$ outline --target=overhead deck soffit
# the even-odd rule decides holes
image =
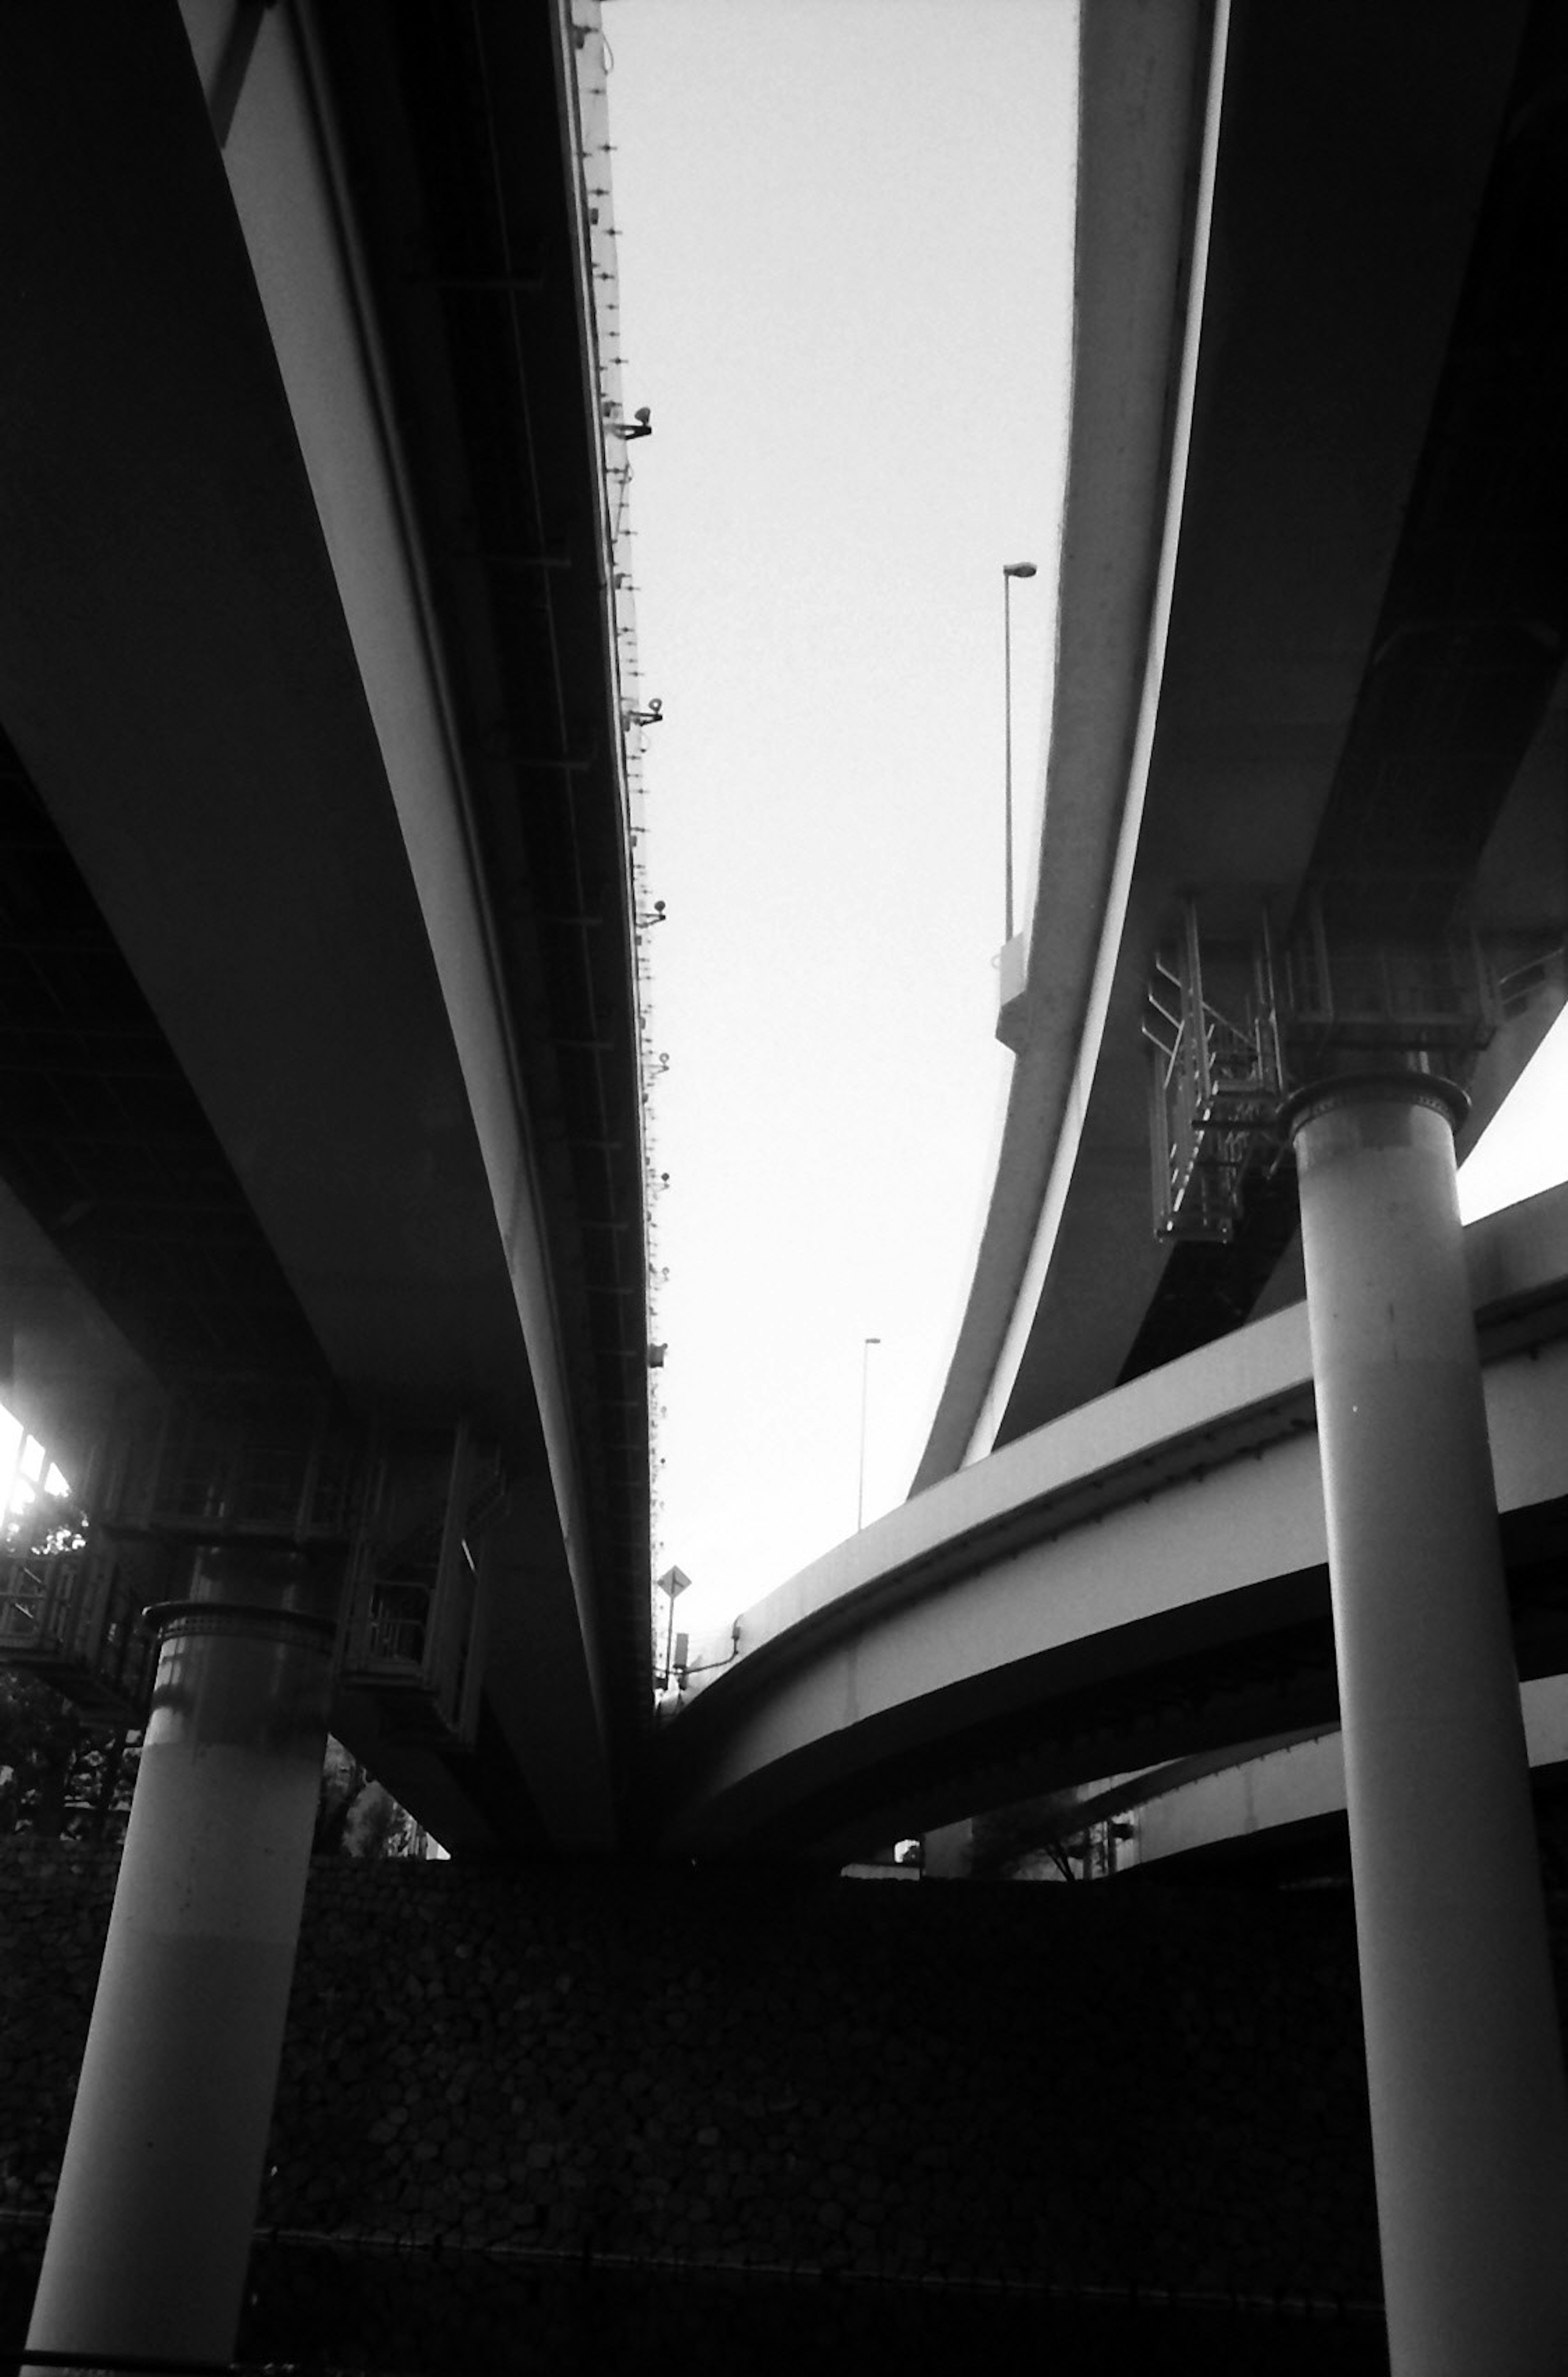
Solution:
[[[382,353],[396,396],[396,435],[419,526],[425,578],[448,658],[447,688],[462,752],[467,820],[479,858],[546,1228],[550,1289],[572,1387],[581,1523],[591,1547],[621,1735],[635,1741],[648,1726],[650,1509],[641,1086],[626,804],[584,184],[572,81],[569,12],[555,0],[434,8],[323,8],[313,13]],[[534,1734],[550,1731],[551,1644],[541,1637],[530,1653]]]
[[[321,1351],[186,1075],[30,778],[0,732],[0,1177],[154,1378],[171,1386],[203,1372],[257,1373],[320,1385],[329,1375]],[[46,1415],[30,1407],[31,1369],[25,1361],[18,1388],[28,1426],[76,1432],[50,1397]],[[6,1258],[26,1261],[14,1230],[6,1231]],[[110,1365],[126,1378],[134,1367]]]
[[[1383,918],[1431,914],[1478,890],[1499,930],[1538,950],[1568,919],[1552,694],[1562,662],[1562,569],[1564,235],[1558,11],[1523,6],[1364,9],[1330,0],[1308,11],[1239,6],[1231,13],[1188,468],[1155,735],[1127,918],[1070,1193],[1037,1248],[991,1419],[1000,1442],[1243,1319],[1294,1228],[1288,1179],[1232,1248],[1157,1247],[1151,1229],[1143,1003],[1153,948],[1189,893],[1215,936],[1248,939],[1266,900],[1287,914],[1304,881]],[[991,1374],[973,1360],[916,1482],[960,1460]],[[1040,1212],[1047,1166],[1035,1161],[1030,1188],[1004,1146],[997,1195]],[[1553,818],[1545,848],[1530,831]]]
[[[1028,1028],[1017,1053],[995,1184],[957,1345],[915,1485],[916,1491],[961,1464],[996,1371],[1059,1147],[1070,1146],[1083,1105],[1077,1052],[1095,1014],[1103,920],[1125,890],[1122,877],[1137,826],[1139,736],[1182,393],[1179,363],[1186,339],[1216,36],[1214,10],[1196,0],[1175,0],[1158,10],[1084,9],[1080,18],[1072,377],[1048,764],[1029,964]]]
[[[103,6],[76,16],[66,62],[50,12],[18,12],[6,22],[0,147],[16,231],[0,274],[1,336],[18,358],[0,464],[0,714],[19,758],[6,784],[13,1030],[7,1177],[141,1355],[178,1369],[203,1331],[211,1368],[314,1368],[377,1415],[448,1421],[463,1410],[502,1439],[520,1476],[543,1467],[543,1447],[502,1229],[315,504],[178,12]],[[640,1121],[623,808],[616,778],[612,658],[592,532],[599,476],[554,7],[341,9],[332,22],[381,56],[354,104],[369,118],[387,78],[419,90],[421,129],[377,125],[382,174],[405,175],[383,233],[407,307],[388,304],[437,555],[456,489],[460,558],[441,589],[440,623],[474,749],[496,758],[474,815],[544,1189],[592,1527],[612,1729],[629,1741],[645,1724],[647,1518]],[[454,52],[488,26],[507,61],[484,102],[509,116],[507,195],[553,285],[523,388],[497,340],[429,305],[430,261],[402,247],[405,212],[425,209],[449,242],[495,230],[461,221],[473,102],[416,47],[442,27]],[[476,521],[533,544],[540,523],[520,508],[545,486],[567,513],[551,529],[581,542],[578,591],[542,616],[535,581],[474,577]],[[570,783],[520,772],[518,756],[569,749],[592,760]],[[534,465],[519,486],[528,404]],[[375,225],[376,176],[354,194]]]

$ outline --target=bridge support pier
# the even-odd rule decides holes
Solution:
[[[153,1612],[162,1638],[153,1702],[57,2195],[28,2341],[36,2349],[180,2363],[227,2361],[234,2349],[306,1880],[326,1733],[336,1583],[298,1555],[227,1549],[197,1553],[188,1598]]]
[[[1452,1137],[1461,1095],[1428,1075],[1406,1072],[1328,1079],[1299,1092],[1286,1110],[1296,1149],[1326,1513],[1384,2289],[1394,2377],[1550,2377],[1568,2348],[1568,2118],[1479,1369],[1463,1257]]]

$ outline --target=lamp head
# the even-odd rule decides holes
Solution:
[[[1036,566],[1029,561],[1003,566],[1003,577],[1028,579],[1037,574]]]

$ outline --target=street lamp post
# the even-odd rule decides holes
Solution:
[[[880,1337],[868,1336],[863,1341],[862,1360],[862,1380],[856,1531],[862,1529],[863,1521],[866,1459],[868,1377],[868,1358],[870,1347],[881,1344]]]
[[[1004,601],[1004,790],[1005,947],[1014,937],[1011,721],[1011,581],[1015,579],[1029,579],[1036,575],[1036,567],[1029,561],[1003,566]]]

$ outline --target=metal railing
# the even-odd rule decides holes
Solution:
[[[1239,995],[1222,1009],[1206,988],[1195,907],[1187,902],[1179,941],[1157,952],[1143,1029],[1151,1052],[1151,1141],[1156,1234],[1164,1237],[1227,1241],[1232,1236],[1245,1177],[1266,1151],[1268,1130],[1280,1101],[1282,1070],[1272,985],[1272,965],[1266,940],[1237,985]]]
[[[345,1580],[337,1654],[341,1685],[374,1701],[393,1732],[448,1748],[472,1744],[477,1722],[485,1535],[507,1498],[498,1458],[461,1425],[455,1431],[351,1435],[322,1421],[289,1427],[197,1406],[172,1406],[155,1427],[126,1427],[94,1462],[87,1507],[40,1548],[0,1548],[0,1662],[31,1670],[90,1714],[139,1723],[150,1690],[155,1644],[139,1621],[144,1606],[170,1591],[169,1561],[195,1544],[285,1544],[341,1559]]]
[[[0,1555],[0,1663],[26,1667],[90,1712],[134,1722],[143,1709],[150,1681],[153,1642],[138,1623],[146,1584],[111,1547],[80,1542],[66,1548]]]
[[[466,1426],[449,1439],[394,1439],[385,1447],[374,1475],[364,1525],[352,1555],[340,1658],[342,1685],[369,1694],[398,1733],[450,1746],[472,1744],[477,1721],[485,1533],[505,1501],[505,1484],[496,1454],[475,1444]]]
[[[1250,1180],[1287,1158],[1277,1120],[1282,1103],[1293,1089],[1347,1064],[1403,1064],[1464,1079],[1501,1021],[1502,1004],[1478,941],[1466,933],[1373,940],[1362,934],[1335,936],[1320,895],[1305,900],[1287,947],[1277,955],[1265,914],[1251,948],[1201,939],[1195,902],[1185,902],[1179,931],[1155,951],[1142,1031],[1151,1052],[1150,1112],[1155,1223],[1159,1237],[1227,1243],[1234,1237]]]

